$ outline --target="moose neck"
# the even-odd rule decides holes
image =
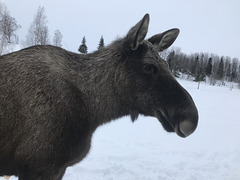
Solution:
[[[129,99],[130,99],[127,87],[128,82],[127,81],[126,75],[121,54],[121,51],[115,50],[110,47],[108,47],[101,50],[91,54],[85,56],[86,60],[84,60],[85,70],[83,73],[82,69],[78,72],[81,77],[77,82],[79,88],[86,98],[87,106],[91,112],[94,112],[92,119],[93,123],[96,127],[104,123],[108,122],[112,120],[129,114],[130,110]]]

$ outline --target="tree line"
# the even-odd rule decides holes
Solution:
[[[85,35],[82,40],[81,45],[80,45],[78,50],[79,52],[84,54],[88,53],[88,48],[86,42],[86,40]],[[104,40],[103,36],[101,36],[97,49],[99,50],[105,46]]]
[[[62,45],[62,41],[63,37],[62,33],[58,29],[54,31],[54,35],[51,43],[51,40],[50,42],[49,30],[47,25],[48,21],[47,22],[47,17],[45,14],[45,8],[40,6],[39,5],[37,12],[34,16],[33,20],[29,27],[25,40],[22,41],[21,44],[24,48],[36,45],[45,45],[52,44],[52,45],[61,47]],[[5,54],[3,53],[8,53],[15,44],[19,44],[19,40],[18,38],[17,31],[22,27],[17,22],[15,18],[11,16],[9,11],[6,6],[2,3],[0,1],[0,55]],[[80,53],[88,53],[87,48],[86,41],[85,37],[84,37],[81,44],[78,49]],[[99,49],[104,46],[104,42],[103,35],[100,39],[99,43],[98,48]]]
[[[190,79],[196,81],[200,86],[200,82],[204,81],[212,85],[224,85],[229,82],[232,84],[234,83],[238,83],[240,89],[240,66],[238,58],[233,58],[226,56],[219,56],[215,54],[206,53],[202,53],[186,54],[182,52],[180,48],[175,48],[165,51],[160,54],[168,63],[170,69],[175,77]],[[22,47],[27,47],[35,45],[45,45],[50,44],[61,47],[62,43],[63,36],[59,29],[54,31],[52,42],[50,40],[47,17],[45,14],[45,8],[40,6],[39,5],[37,12],[34,16],[33,20],[29,27],[25,40],[20,43],[24,46]],[[19,40],[17,32],[21,27],[17,22],[15,18],[11,16],[6,6],[0,2],[0,55],[4,53],[8,53],[9,47],[19,44]],[[88,53],[88,48],[86,42],[86,37],[84,36],[78,49],[79,53]],[[104,47],[104,39],[102,35],[97,48],[100,49]]]
[[[180,48],[175,47],[161,54],[162,58],[166,60],[168,64],[170,69],[175,77],[183,78],[193,80],[199,83],[203,81],[207,82],[211,85],[225,85],[230,82],[230,88],[233,88],[233,83],[238,83],[238,87],[240,88],[240,64],[238,58],[232,58],[228,56],[219,56],[215,54],[207,53],[200,53],[186,54],[182,52]]]
[[[17,31],[22,27],[17,22],[15,18],[11,16],[9,11],[6,6],[2,3],[0,1],[0,55],[4,54],[9,52],[9,47],[13,46],[20,43],[18,38]],[[27,47],[35,45],[44,45],[51,44],[49,36],[49,32],[47,24],[47,18],[45,14],[45,8],[40,6],[37,11],[37,12],[34,17],[33,21],[30,25],[26,38],[21,43],[23,47]],[[63,37],[60,31],[55,29],[52,45],[59,46],[63,46],[61,45],[62,37]],[[11,47],[10,50],[11,52]]]

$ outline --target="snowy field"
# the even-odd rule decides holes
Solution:
[[[198,108],[200,117],[198,127],[194,134],[184,139],[179,137],[175,134],[170,134],[164,131],[160,123],[155,118],[147,117],[141,117],[133,124],[128,116],[101,127],[95,132],[93,139],[91,151],[85,159],[80,163],[68,169],[63,179],[66,180],[166,180],[240,180],[240,90],[235,88],[231,91],[226,87],[210,86],[202,83],[198,91],[197,84],[198,83],[180,80],[180,82],[191,94]],[[11,177],[10,180],[16,180],[16,177]]]

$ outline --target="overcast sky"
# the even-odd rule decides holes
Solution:
[[[174,45],[181,48],[182,52],[188,53],[203,52],[216,53],[214,54],[240,58],[240,0],[163,0],[120,0],[118,1],[110,0],[28,0],[0,0],[1,2],[5,4],[12,15],[22,27],[18,32],[20,40],[24,40],[27,33],[28,29],[39,6],[44,6],[51,38],[51,41],[55,30],[59,29],[63,35],[63,48],[76,52],[81,42],[83,36],[86,36],[87,44],[90,52],[96,50],[102,34],[107,45],[118,37],[123,37],[133,25],[139,21],[146,13],[150,13],[150,22],[149,31],[147,37],[151,37],[153,35],[175,27],[179,28],[181,32]]]

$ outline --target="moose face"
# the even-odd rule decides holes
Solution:
[[[176,39],[179,33],[179,29],[172,29],[160,34],[155,35],[147,40],[144,40],[146,34],[149,21],[149,15],[147,14],[140,22],[131,29],[125,39],[126,42],[129,46],[128,55],[126,60],[130,82],[133,84],[132,89],[132,93],[133,109],[131,113],[131,117],[133,121],[137,118],[139,114],[156,117],[161,123],[166,131],[171,132],[176,132],[181,137],[186,137],[193,133],[197,126],[198,120],[198,111],[191,97],[188,93],[175,79],[170,71],[166,62],[162,59],[160,57],[158,53],[159,52],[169,47]]]

